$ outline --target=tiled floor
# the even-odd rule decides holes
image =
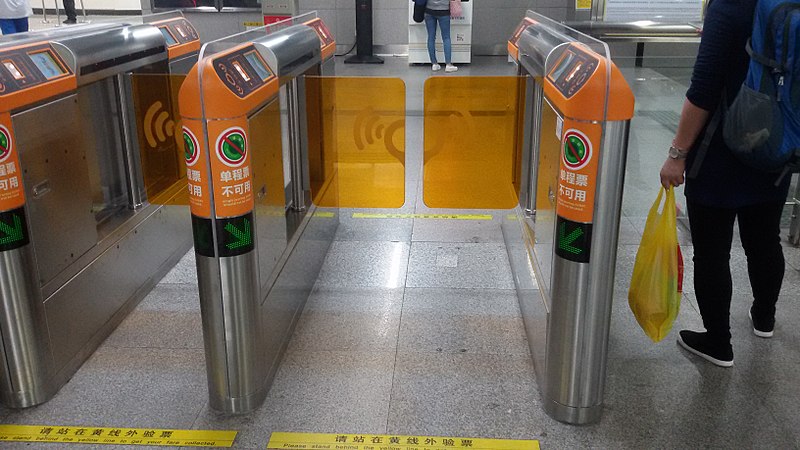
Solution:
[[[672,335],[657,345],[646,339],[627,308],[626,293],[645,217],[658,189],[657,174],[672,133],[664,120],[679,109],[686,76],[665,76],[650,69],[625,69],[637,94],[639,114],[633,123],[615,289],[604,419],[599,424],[581,427],[566,426],[547,417],[542,408],[500,225],[506,211],[478,211],[494,215],[492,220],[472,221],[425,219],[353,219],[342,209],[341,226],[264,405],[252,414],[227,418],[208,409],[201,327],[193,254],[186,255],[50,403],[23,411],[0,410],[3,423],[218,429],[239,430],[236,448],[263,449],[272,431],[411,434],[540,439],[543,448],[800,448],[800,338],[798,292],[800,284],[800,250],[786,245],[788,265],[775,339],[762,341],[752,335],[746,315],[749,294],[741,249],[734,250],[735,298],[732,320],[737,366],[726,371],[701,362],[678,349]],[[337,66],[337,75],[403,76],[408,90],[406,212],[429,212],[420,197],[422,132],[421,107],[422,83],[430,73],[428,67],[408,67],[404,59],[390,57],[384,67]],[[683,230],[681,236],[688,267],[684,300],[675,328],[702,326],[693,295],[690,240]],[[458,75],[509,75],[512,71],[503,58],[477,58],[474,65],[460,69]]]

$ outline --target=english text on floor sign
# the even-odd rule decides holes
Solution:
[[[459,449],[464,450],[539,450],[539,443],[535,440],[514,440],[427,436],[385,435],[361,434],[330,434],[273,432],[271,436],[267,449],[324,450],[451,450]]]
[[[212,447],[231,448],[237,435],[236,431],[161,429],[151,428],[118,428],[73,426],[28,425],[0,425],[0,441],[87,444],[139,445],[183,447]]]

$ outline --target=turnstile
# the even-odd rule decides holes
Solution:
[[[527,92],[522,166],[530,169],[523,173],[519,185],[518,219],[503,230],[512,242],[509,247],[522,313],[546,412],[557,420],[575,424],[591,423],[600,419],[602,408],[616,256],[629,128],[634,106],[633,94],[619,71],[610,58],[605,44],[530,11],[509,42],[509,53],[518,65],[520,75],[531,77]]]
[[[324,60],[332,56],[335,42],[322,21],[302,17],[207,44],[201,49],[200,60],[181,88],[180,101],[201,306],[211,408],[228,413],[247,413],[263,403],[288,340],[314,284],[339,222],[336,214],[319,215],[311,200],[307,122],[305,112],[305,75],[319,75]]]
[[[162,111],[145,126],[161,128],[149,133],[137,125],[137,103],[130,80],[131,73],[169,74],[171,60],[197,50],[196,38],[171,47],[157,26],[108,23],[71,27],[0,41],[0,261],[0,323],[2,362],[0,366],[0,401],[8,407],[29,407],[46,401],[64,384],[131,310],[192,245],[184,226],[189,210],[176,199],[185,194],[184,169],[179,157],[168,111]],[[150,90],[149,96],[169,109],[169,88]],[[153,146],[141,141],[149,134],[157,137]],[[189,23],[180,18],[181,26],[197,35]]]

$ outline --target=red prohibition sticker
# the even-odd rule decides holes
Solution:
[[[188,128],[184,126],[182,129],[183,133],[184,149],[184,153],[186,165],[190,167],[195,165],[198,161],[200,156],[199,148],[199,144],[197,139],[193,133]]]
[[[245,133],[243,129],[239,127],[233,127],[224,131],[217,140],[216,145],[216,150],[217,156],[222,163],[229,167],[239,167],[246,161],[247,151],[247,141]]]
[[[0,125],[0,163],[4,162],[11,156],[12,152],[12,144],[13,146],[11,135],[8,129],[4,126]]]
[[[582,132],[576,129],[570,129],[564,134],[562,159],[566,167],[572,170],[579,170],[586,166],[590,161],[592,157],[592,147],[591,142],[587,136]]]

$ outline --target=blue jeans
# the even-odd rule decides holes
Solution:
[[[425,20],[428,36],[428,42],[427,40],[429,55],[432,63],[436,64],[437,60],[435,44],[436,36],[437,22],[441,32],[444,49],[446,64],[450,64],[452,60],[451,55],[452,51],[450,34],[451,20],[449,13],[448,15],[442,16],[433,16],[429,14],[425,14]]]
[[[0,19],[0,29],[3,35],[5,35],[28,31],[28,20],[27,16],[22,18],[14,19]]]

